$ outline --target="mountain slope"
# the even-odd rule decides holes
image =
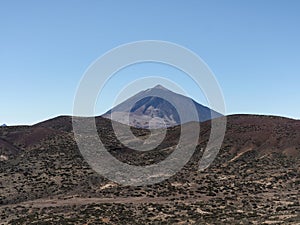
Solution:
[[[152,122],[152,128],[170,127],[193,121],[203,122],[222,115],[204,106],[199,104],[190,98],[173,92],[160,85],[158,85],[153,88],[140,92],[107,112],[102,116],[131,126],[143,128],[149,128]],[[191,115],[191,109],[194,105],[197,115]],[[175,107],[181,111],[183,117],[181,118]]]
[[[102,223],[115,224],[133,223],[138,224],[260,224],[296,224],[300,222],[299,212],[300,132],[300,121],[279,117],[247,115],[227,116],[227,130],[221,150],[212,165],[204,171],[198,172],[198,164],[210,134],[210,121],[201,123],[201,132],[198,146],[193,156],[186,166],[175,175],[161,183],[144,187],[134,187],[118,185],[101,176],[91,169],[82,157],[76,145],[70,126],[71,117],[58,117],[30,127],[0,127],[0,147],[5,155],[10,148],[13,154],[1,157],[0,168],[0,212],[1,224],[40,224],[44,222],[51,224],[73,224]],[[100,137],[110,153],[119,160],[133,165],[150,165],[166,158],[177,144],[181,126],[167,128],[167,137],[158,148],[148,152],[134,151],[122,145],[115,136],[110,120],[97,116],[96,122]],[[145,138],[150,130],[134,128],[132,130],[137,137]],[[191,123],[182,125],[189,127]],[[14,148],[21,145],[20,149]]]

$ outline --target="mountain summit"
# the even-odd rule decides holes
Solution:
[[[143,128],[157,128],[174,126],[193,121],[203,122],[214,118],[222,116],[222,115],[196,102],[192,99],[169,90],[161,85],[156,85],[155,87],[142,91],[105,113],[102,117],[108,118],[134,127]],[[174,105],[180,105],[181,113],[183,113],[185,117],[180,118],[179,114]],[[191,104],[193,104],[197,113],[196,117],[191,115]]]

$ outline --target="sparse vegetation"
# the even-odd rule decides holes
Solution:
[[[299,187],[300,180],[299,173],[300,122],[266,117],[236,116],[230,118],[224,143],[218,157],[208,169],[202,172],[197,171],[199,159],[203,153],[209,134],[209,122],[201,124],[201,138],[195,154],[187,165],[174,176],[161,183],[142,187],[126,187],[115,184],[95,173],[83,159],[74,141],[70,126],[70,118],[64,117],[31,127],[0,127],[0,154],[7,154],[12,147],[9,159],[0,162],[0,224],[167,224],[296,224],[300,222]],[[172,152],[171,147],[177,144],[178,128],[170,128],[166,139],[157,149],[150,152],[136,152],[126,148],[114,137],[108,120],[99,118],[97,124],[100,133],[107,134],[103,139],[113,155],[122,161],[137,165],[145,165],[161,161]],[[134,129],[135,136],[145,136],[148,131]]]

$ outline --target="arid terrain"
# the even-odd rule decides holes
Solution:
[[[73,135],[71,117],[59,117],[32,126],[0,127],[0,224],[7,224],[300,224],[300,121],[279,117],[247,115],[228,116],[227,130],[221,150],[212,165],[206,170],[198,172],[198,162],[206,146],[210,131],[210,121],[200,123],[201,133],[197,149],[188,164],[175,175],[160,183],[141,187],[122,186],[112,182],[93,171],[80,154]],[[180,132],[180,126],[168,128],[167,135],[163,142],[157,149],[147,152],[139,152],[124,147],[115,137],[109,119],[98,117],[96,119],[99,135],[113,156],[124,162],[136,165],[146,165],[158,162],[167,157],[177,143]],[[144,129],[132,128],[134,135],[142,138],[148,135],[149,131]]]

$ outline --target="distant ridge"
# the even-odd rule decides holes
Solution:
[[[222,115],[198,103],[192,99],[177,93],[171,91],[161,85],[156,85],[155,87],[142,91],[118,105],[101,116],[135,127],[142,128],[150,128],[149,122],[151,119],[151,124],[153,128],[169,127],[178,125],[193,121],[202,122],[222,116]],[[179,104],[181,108],[185,110],[186,117],[182,122],[175,107],[166,99],[168,99]],[[197,121],[190,115],[192,114],[190,110],[192,103],[194,105],[198,115]],[[129,121],[127,120],[129,115]]]
[[[6,127],[7,125],[6,124],[2,124],[1,127]]]

